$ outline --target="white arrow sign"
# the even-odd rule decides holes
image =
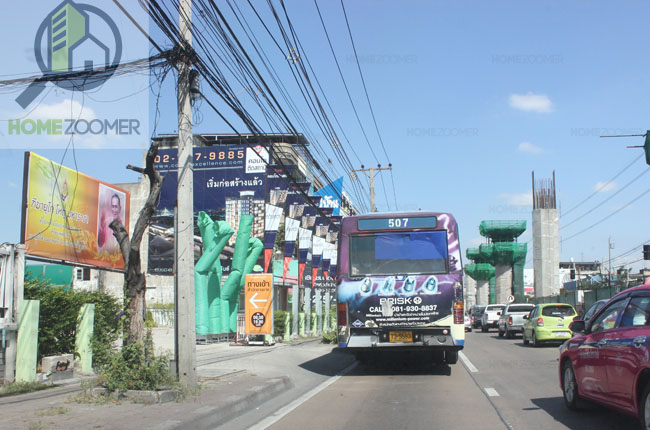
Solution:
[[[261,303],[269,301],[266,299],[254,299],[257,297],[258,293],[256,292],[249,300],[249,301],[256,309],[260,307],[255,303],[259,302]]]

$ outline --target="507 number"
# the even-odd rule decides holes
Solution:
[[[394,218],[396,219],[388,219],[388,227],[391,228],[406,228],[409,220],[408,218],[402,218],[404,219],[398,218]]]

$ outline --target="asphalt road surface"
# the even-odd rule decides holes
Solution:
[[[310,378],[310,384],[302,384],[301,394],[266,403],[241,420],[240,425],[247,421],[253,430],[267,428],[278,430],[305,429],[311,430],[348,428],[355,429],[490,429],[618,429],[633,430],[641,428],[635,419],[597,405],[590,405],[584,410],[574,413],[564,407],[557,374],[558,344],[537,348],[522,345],[521,336],[511,340],[498,337],[495,330],[488,333],[474,332],[468,333],[463,356],[456,365],[431,365],[416,355],[389,356],[368,365],[343,363],[340,353],[327,352],[320,362],[311,361],[311,370],[319,374],[318,378]],[[330,359],[347,366],[343,375],[325,376],[337,367],[331,364],[327,373],[316,370]]]

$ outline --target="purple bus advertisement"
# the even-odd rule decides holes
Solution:
[[[432,361],[454,364],[458,361],[458,351],[464,347],[464,307],[462,280],[462,267],[457,224],[452,214],[432,212],[369,214],[343,218],[339,238],[337,289],[338,345],[354,352],[360,362],[368,361],[376,352],[401,349],[427,351]]]

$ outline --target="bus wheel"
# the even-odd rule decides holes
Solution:
[[[445,353],[445,362],[448,364],[456,364],[458,360],[458,351],[454,350],[447,350]]]

